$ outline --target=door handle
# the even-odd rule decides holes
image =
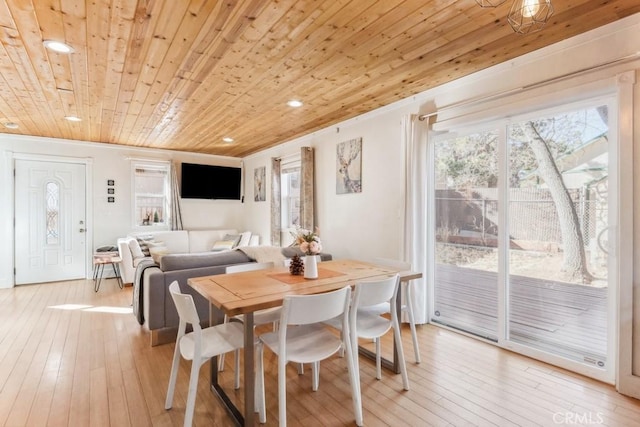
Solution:
[[[607,226],[599,232],[596,241],[598,246],[602,251],[603,252],[608,255],[609,253],[608,247],[605,247],[602,242],[602,238],[611,226]]]

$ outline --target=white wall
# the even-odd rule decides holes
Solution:
[[[2,203],[0,207],[0,257],[3,261],[0,265],[0,289],[12,286],[12,263],[6,260],[13,260],[13,208],[11,195],[13,182],[11,158],[12,154],[49,155],[90,159],[93,180],[87,185],[93,199],[93,217],[86,220],[89,225],[93,224],[90,236],[93,240],[88,243],[90,248],[115,243],[117,238],[125,235],[134,229],[132,222],[132,212],[131,159],[172,160],[172,161],[232,166],[240,166],[241,160],[235,158],[159,150],[128,148],[107,144],[100,144],[45,138],[0,134],[0,163],[2,167],[0,174],[0,193],[2,197]],[[222,200],[204,200],[184,199],[182,203],[184,229],[236,228],[243,229],[243,206],[240,201]],[[107,179],[115,180],[115,203],[107,203]]]
[[[402,115],[409,113],[410,109],[404,107],[376,117],[366,117],[348,122],[271,149],[245,159],[245,172],[252,181],[254,168],[265,166],[270,171],[270,158],[297,153],[302,146],[310,146],[315,148],[316,188],[316,220],[325,251],[337,257],[364,258],[376,256],[397,257],[401,249],[403,198],[402,154],[400,144],[400,123]],[[362,136],[362,193],[336,195],[336,147],[338,143]],[[252,197],[247,197],[246,208],[246,224],[248,228],[264,237],[265,241],[270,237],[270,172],[267,172],[267,202],[254,202]]]

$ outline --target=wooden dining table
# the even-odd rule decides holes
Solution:
[[[334,260],[320,263],[318,267],[318,279],[306,279],[302,276],[291,275],[285,266],[268,269],[192,278],[188,279],[188,284],[207,299],[210,304],[210,324],[221,324],[224,320],[224,315],[231,317],[240,314],[244,315],[244,414],[236,407],[218,381],[218,368],[217,357],[211,360],[211,389],[221,400],[231,415],[239,425],[254,425],[255,392],[254,351],[254,311],[281,306],[286,295],[306,295],[322,293],[338,289],[348,285],[353,285],[359,281],[388,277],[392,274],[399,273],[401,282],[423,277],[421,273],[410,271],[399,271],[390,267],[376,265],[356,260]],[[394,361],[385,364],[398,374],[399,370],[394,342]],[[397,300],[398,313],[400,308],[400,296]]]

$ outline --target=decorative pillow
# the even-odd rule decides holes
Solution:
[[[129,248],[131,252],[133,259],[141,258],[145,257],[141,250],[140,246],[137,240],[135,239],[130,239],[128,243]]]
[[[150,256],[149,247],[149,243],[153,242],[155,238],[151,237],[147,237],[137,236],[136,239],[137,240],[143,255],[147,257]]]
[[[258,246],[254,247],[242,247],[238,248],[238,251],[242,251],[244,253],[250,258],[255,260],[260,263],[272,262],[276,265],[283,265],[285,257],[282,253],[282,248],[273,246]]]
[[[216,241],[213,246],[212,251],[217,252],[222,251],[229,250],[233,249],[234,245],[237,242],[234,240],[219,240],[221,241]]]
[[[164,255],[166,255],[170,253],[167,247],[159,245],[149,246],[149,251],[151,256],[156,264],[160,264],[160,258]]]
[[[233,247],[239,246],[238,245],[241,238],[241,235],[236,235],[226,234],[223,238],[222,240],[226,241],[230,241],[230,240],[234,242]]]
[[[246,231],[241,233],[240,234],[240,240],[237,245],[237,246],[241,247],[244,246],[248,246],[250,245],[251,233],[250,231]]]

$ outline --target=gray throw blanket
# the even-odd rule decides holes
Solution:
[[[143,282],[144,272],[148,267],[157,267],[158,265],[150,258],[148,259],[143,259],[138,265],[136,269],[133,292],[133,304],[132,302],[133,312],[137,319],[139,324],[143,326],[145,319],[144,320],[143,300],[143,290],[144,286]]]

